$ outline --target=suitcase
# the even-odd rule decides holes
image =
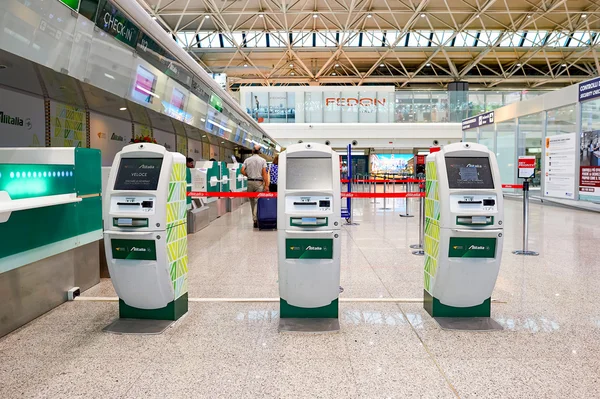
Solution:
[[[277,228],[277,198],[259,198],[257,202],[257,218],[258,226],[259,230],[263,230],[270,229],[272,230]]]

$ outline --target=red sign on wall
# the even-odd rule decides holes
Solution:
[[[416,164],[419,165],[424,165],[425,163],[425,156],[423,155],[417,155]]]

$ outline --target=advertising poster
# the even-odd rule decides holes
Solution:
[[[44,103],[42,98],[31,96],[8,90],[0,89],[0,133],[2,137],[3,147],[45,147],[45,130]]]
[[[202,142],[200,141],[195,140],[191,139],[188,139],[188,152],[187,156],[193,158],[195,162],[196,161],[200,160],[202,157]]]
[[[576,133],[568,133],[547,137],[545,143],[545,196],[568,199],[574,199],[575,195],[574,191],[575,187],[575,167]]]
[[[138,65],[133,89],[131,94],[132,98],[139,102],[146,103],[152,103],[154,98],[156,97],[155,90],[157,81],[157,77],[141,65]]]
[[[518,178],[532,178],[535,173],[536,162],[537,158],[534,156],[518,156]]]
[[[395,174],[407,171],[408,161],[415,156],[412,154],[372,154],[371,157],[371,173],[386,173]]]
[[[102,166],[111,166],[115,156],[125,145],[129,144],[131,137],[131,122],[118,119],[95,113],[90,112],[90,148],[101,149],[102,162]]]
[[[153,136],[157,140],[158,144],[163,145],[167,150],[172,152],[176,150],[175,135],[173,133],[169,133],[158,129],[154,129]]]
[[[580,154],[580,181],[579,190],[580,200],[600,202],[600,131],[589,131],[582,134]]]
[[[51,147],[86,147],[86,114],[84,109],[74,106],[51,101],[50,105],[51,123]]]

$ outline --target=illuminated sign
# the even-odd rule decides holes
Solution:
[[[325,105],[328,106],[332,105],[343,106],[355,106],[360,105],[364,107],[370,107],[379,105],[384,106],[386,105],[386,98],[381,99],[365,97],[366,98],[355,98],[351,97],[347,98],[339,97],[329,97],[325,99]]]
[[[75,11],[79,11],[80,1],[81,0],[59,0],[59,2],[74,10]]]
[[[139,28],[122,15],[121,12],[108,2],[107,1],[99,12],[96,21],[96,25],[101,29],[127,45],[135,48],[137,43],[140,31]]]

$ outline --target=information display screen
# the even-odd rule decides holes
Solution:
[[[331,158],[298,158],[288,157],[286,160],[287,164],[286,171],[286,188],[293,190],[332,190],[332,167]]]
[[[122,158],[120,164],[115,183],[114,190],[128,190],[132,191],[147,190],[156,190],[158,184],[163,158]]]
[[[489,159],[486,157],[445,157],[449,186],[450,189],[494,189],[494,184]]]

